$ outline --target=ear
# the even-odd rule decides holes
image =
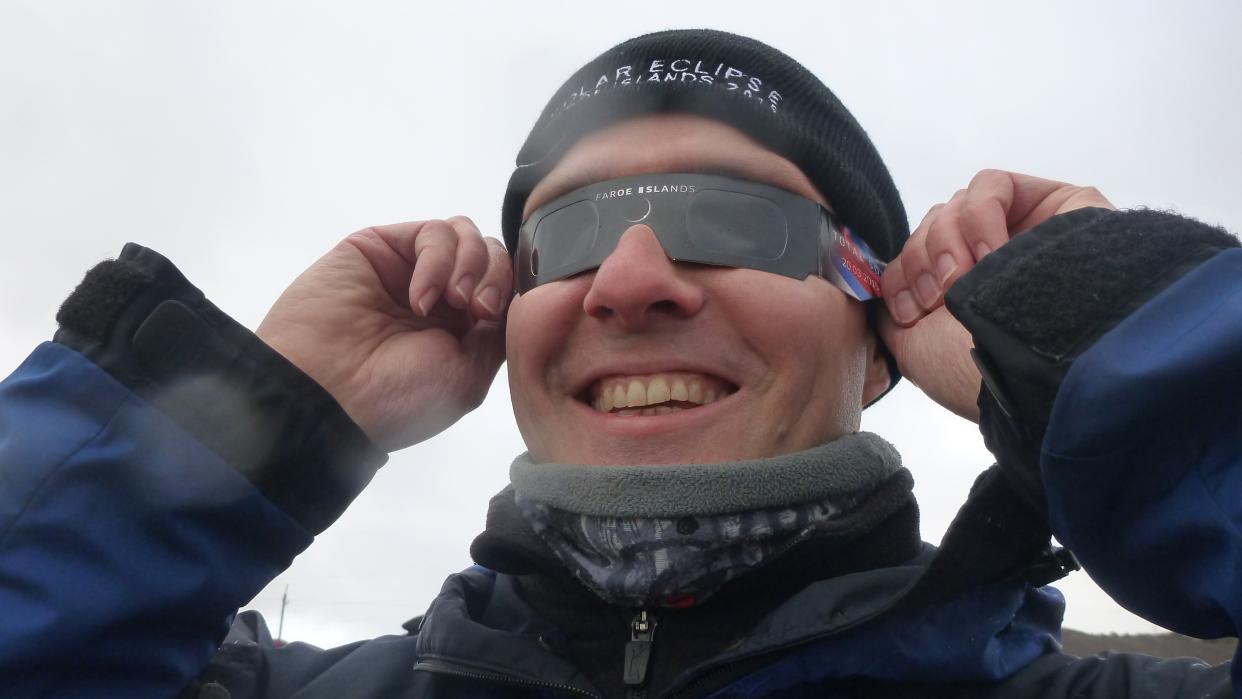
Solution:
[[[890,369],[892,359],[887,349],[879,339],[875,331],[869,326],[866,341],[867,362],[863,388],[862,407],[866,407],[885,393],[892,385],[896,377]]]

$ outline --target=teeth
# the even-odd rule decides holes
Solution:
[[[699,380],[695,379],[690,381],[688,389],[688,402],[703,404],[702,386]]]
[[[647,388],[647,404],[658,404],[670,400],[670,390],[667,382],[661,377],[657,377],[651,380]]]
[[[672,384],[671,391],[671,400],[685,401],[689,401],[686,383],[682,378],[675,378]]]
[[[629,383],[626,395],[626,405],[632,407],[642,406],[647,404],[647,393],[646,389],[641,381],[637,379],[632,379]]]
[[[637,377],[619,377],[602,380],[594,389],[591,404],[597,410],[622,415],[663,415],[693,406],[679,405],[663,405],[670,402],[706,405],[729,395],[735,388],[717,378],[695,374],[675,374],[671,373]]]

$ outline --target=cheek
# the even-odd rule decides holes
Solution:
[[[538,412],[534,407],[534,387],[540,384],[537,358],[545,351],[537,342],[543,332],[538,321],[537,305],[532,309],[529,293],[513,299],[506,317],[506,365],[511,402],[516,423],[527,447],[538,451],[543,440],[532,427],[538,424]]]
[[[862,306],[847,297],[824,280],[812,277],[804,281],[796,281],[770,275],[764,275],[745,287],[745,293],[733,296],[728,303],[735,311],[735,323],[748,330],[747,335],[757,344],[761,345],[765,355],[781,358],[811,367],[826,364],[852,364],[856,358],[865,356],[862,346],[866,336],[866,320]],[[761,289],[759,282],[773,282],[778,282]]]
[[[524,374],[529,367],[546,363],[548,359],[559,351],[581,305],[581,298],[574,295],[574,286],[567,282],[554,282],[530,291],[513,299],[506,317],[506,351],[510,366],[510,375],[516,370]]]
[[[550,373],[555,371],[558,359],[564,352],[566,341],[581,306],[581,297],[575,297],[576,289],[568,282],[555,282],[530,291],[512,300],[506,318],[506,363],[511,400],[518,425],[529,446],[535,439],[534,428],[541,424],[541,415],[548,410]]]
[[[850,300],[844,300],[833,308],[829,315],[820,319],[818,325],[807,326],[814,327],[815,364],[817,368],[816,382],[820,384],[820,391],[829,391],[840,399],[839,408],[855,407],[861,398],[865,376],[867,349],[867,326],[865,314],[860,305]]]
[[[805,416],[838,424],[842,417],[847,423],[861,401],[866,365],[866,320],[863,308],[823,280],[812,278],[801,282],[781,279],[779,285],[758,296],[755,287],[748,290],[747,299],[764,298],[766,303],[742,302],[739,297],[732,300],[735,308],[745,308],[744,317],[736,316],[734,322],[747,329],[744,335],[765,363],[773,398],[794,412],[815,414]]]
[[[549,303],[542,302],[537,289],[513,299],[506,317],[506,361],[510,387],[516,410],[530,394],[533,388],[543,383],[541,367],[546,365],[551,349],[549,342],[555,335],[547,310]]]

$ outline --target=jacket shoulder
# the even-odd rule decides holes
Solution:
[[[301,642],[283,643],[273,638],[264,618],[258,612],[246,611],[237,616],[225,640],[207,668],[179,695],[179,699],[227,697],[231,699],[271,699],[294,696],[323,697],[418,697],[411,681],[411,670],[417,655],[417,635],[388,635],[325,649]]]

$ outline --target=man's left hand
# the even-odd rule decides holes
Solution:
[[[999,170],[984,170],[975,175],[966,189],[960,190],[947,202],[933,206],[905,244],[898,258],[889,264],[881,281],[885,305],[879,319],[879,330],[888,349],[893,353],[902,374],[939,404],[965,418],[978,422],[977,397],[981,378],[968,353],[973,344],[969,333],[943,306],[944,293],[978,261],[1022,231],[1035,227],[1050,217],[1084,207],[1116,208],[1096,189]]]

